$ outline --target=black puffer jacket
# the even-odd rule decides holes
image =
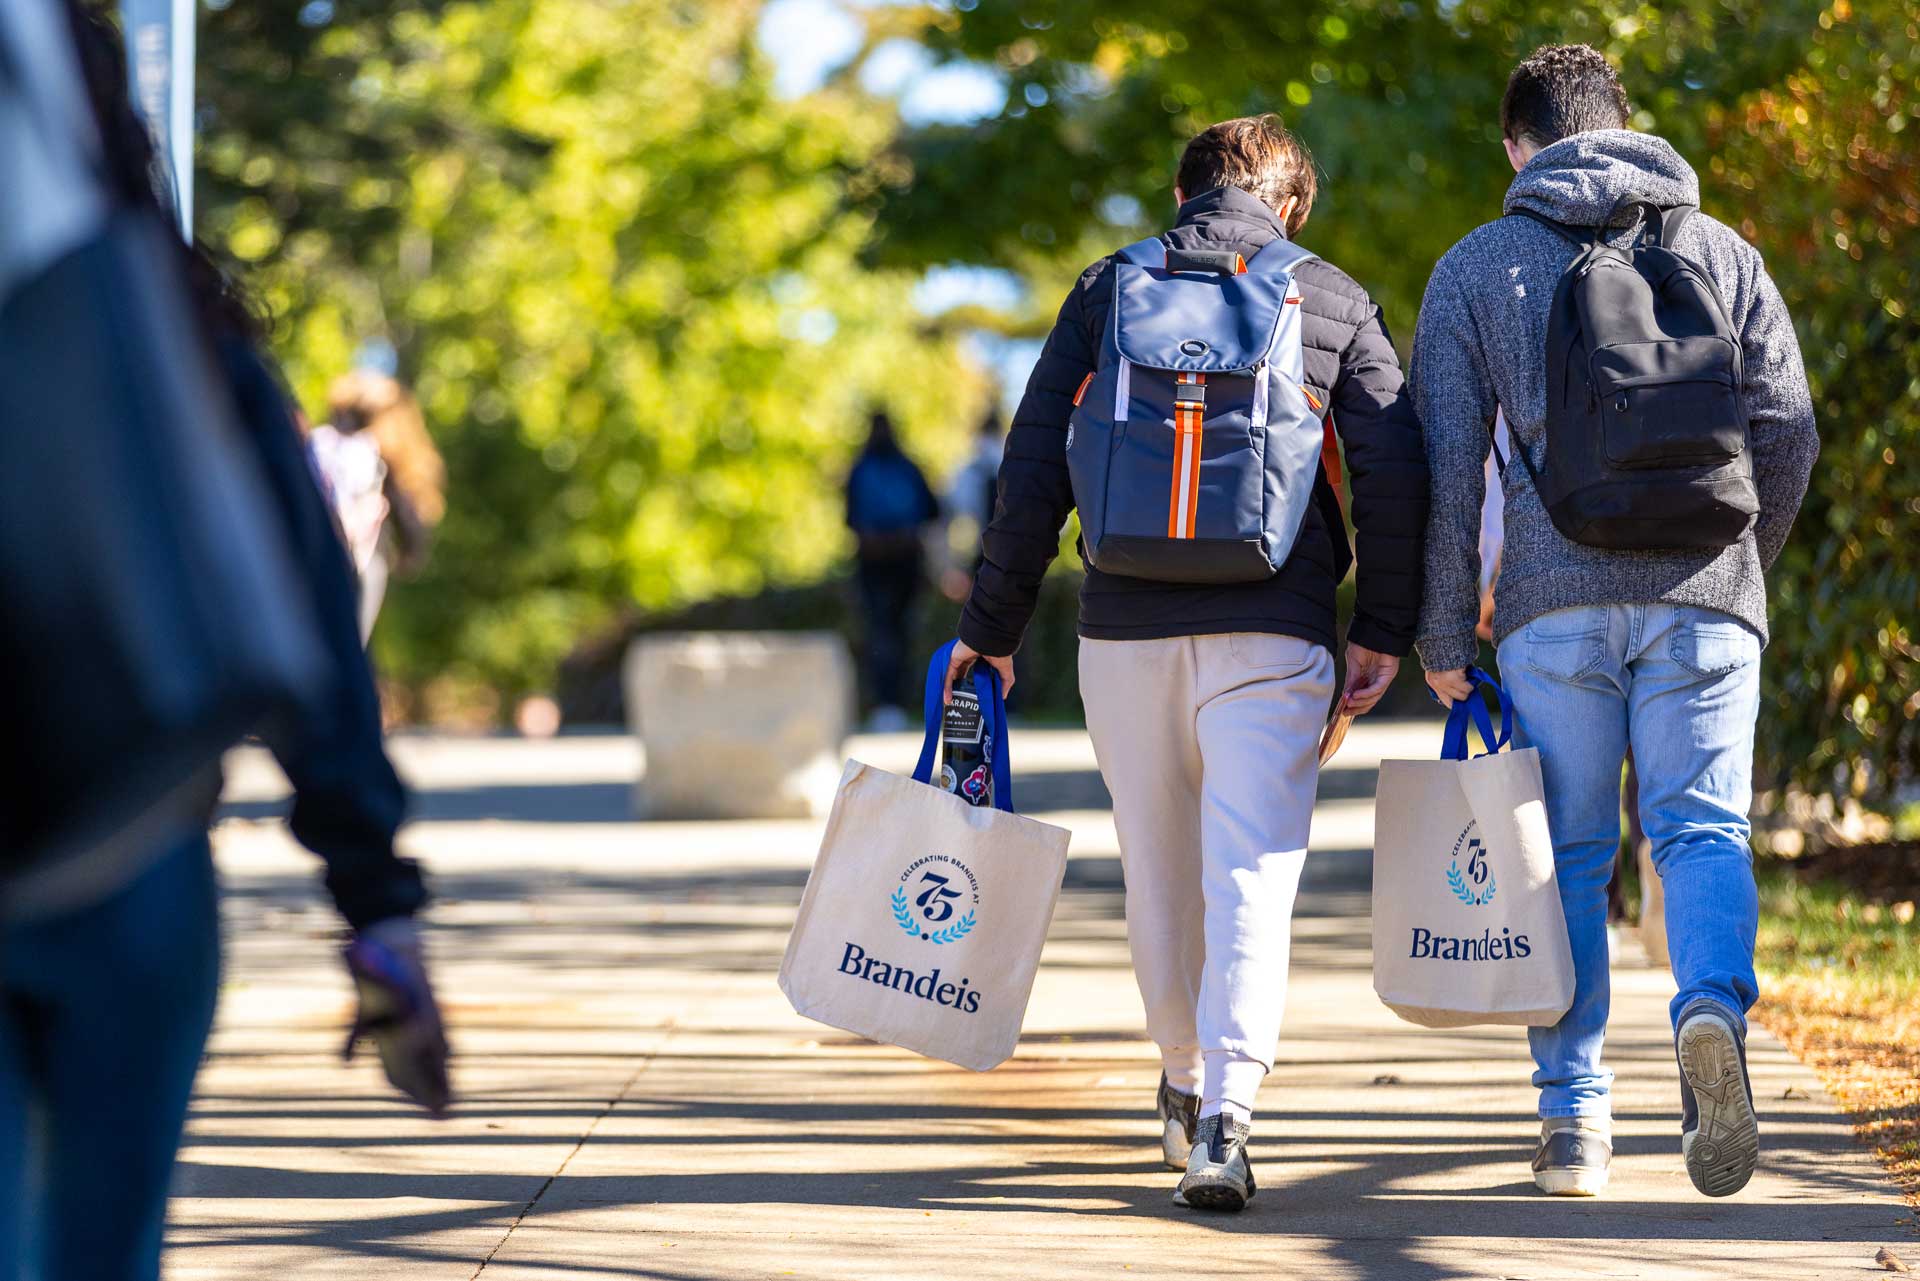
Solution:
[[[1352,515],[1358,538],[1357,606],[1348,639],[1383,653],[1404,657],[1412,646],[1419,614],[1429,478],[1421,430],[1379,310],[1359,284],[1330,263],[1314,259],[1300,266],[1306,384],[1330,410],[1345,452]],[[1074,506],[1064,447],[1074,394],[1094,365],[1112,302],[1111,257],[1085,270],[1064,302],[1014,417],[1001,466],[995,515],[984,535],[984,558],[960,620],[959,637],[983,655],[1005,655],[1017,648],[1033,611],[1042,575],[1058,550],[1058,532]],[[1287,633],[1333,648],[1336,633],[1335,588],[1351,560],[1345,538],[1324,501],[1310,506],[1291,554],[1276,575],[1263,581],[1228,585],[1176,585],[1106,574],[1089,566],[1081,595],[1079,633],[1085,638],[1121,640],[1237,632]],[[1284,232],[1275,214],[1253,195],[1225,186],[1187,200],[1166,240],[1174,248],[1228,250],[1249,256]]]

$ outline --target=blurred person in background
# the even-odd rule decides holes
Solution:
[[[426,566],[433,532],[445,513],[445,467],[427,429],[417,401],[389,371],[364,364],[336,381],[329,392],[329,422],[311,431],[308,445],[330,496],[359,579],[359,624],[363,639],[370,637],[391,575],[409,576]]]
[[[147,847],[116,861],[117,877],[93,876],[84,901],[44,906],[20,879],[0,883],[5,919],[0,935],[0,1276],[28,1281],[152,1281],[157,1278],[167,1190],[195,1076],[212,1023],[221,966],[217,892],[207,828],[218,793],[217,773],[193,814],[167,831],[141,830]],[[349,1043],[371,1035],[392,1083],[437,1114],[449,1104],[446,1042],[412,918],[427,899],[419,868],[393,850],[406,798],[382,746],[377,698],[358,637],[352,575],[303,453],[288,398],[258,349],[253,315],[204,252],[169,236],[157,242],[177,248],[199,327],[285,522],[327,648],[329,695],[270,741],[296,792],[290,823],[297,837],[326,860],[326,887],[353,931],[344,956],[360,1000]],[[102,144],[99,158],[109,199],[125,210],[162,218],[151,137],[131,108],[119,38],[104,18],[76,0],[66,0],[66,16]]]
[[[912,618],[925,576],[925,543],[941,511],[922,471],[900,447],[891,418],[884,412],[872,413],[868,438],[846,481],[846,522],[857,538],[856,580],[864,619],[866,678],[876,707],[869,726],[876,731],[900,730],[911,722],[904,708],[909,698],[906,680]]]
[[[942,510],[946,518],[945,565],[941,578],[942,594],[955,603],[964,603],[983,556],[983,536],[992,518],[997,496],[998,474],[1005,453],[1006,428],[997,407],[986,412],[978,426],[973,452],[949,480]]]

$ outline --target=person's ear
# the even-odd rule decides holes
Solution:
[[[1177,183],[1173,188],[1173,193],[1177,208],[1186,202],[1186,197],[1181,187]]]
[[[1295,195],[1288,197],[1281,207],[1277,210],[1277,215],[1283,227],[1288,229],[1289,235],[1296,234],[1300,228],[1291,226],[1292,217],[1299,203],[1299,197]],[[1304,218],[1300,225],[1304,226]]]
[[[1503,138],[1503,145],[1512,168],[1517,174],[1530,161],[1536,149],[1527,144],[1511,138]]]

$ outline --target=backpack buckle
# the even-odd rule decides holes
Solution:
[[[1206,399],[1206,389],[1203,381],[1177,381],[1174,390],[1174,403],[1177,408],[1204,407]],[[1182,375],[1182,378],[1199,376]]]

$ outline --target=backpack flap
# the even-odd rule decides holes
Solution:
[[[1249,372],[1266,360],[1279,325],[1292,280],[1286,274],[1249,274],[1177,273],[1121,262],[1115,264],[1114,343],[1120,358],[1146,368],[1188,373]]]

